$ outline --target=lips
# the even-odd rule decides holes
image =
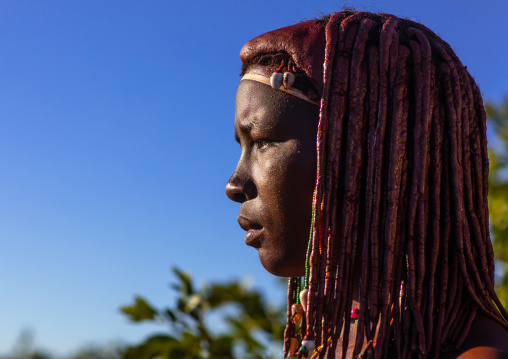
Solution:
[[[243,229],[247,232],[245,236],[245,242],[246,244],[255,248],[261,248],[261,238],[264,228],[260,225],[254,221],[240,214],[237,219],[240,226]]]

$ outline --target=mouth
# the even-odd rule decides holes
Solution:
[[[238,217],[238,222],[241,228],[247,232],[245,236],[245,241],[246,245],[251,246],[257,249],[261,247],[261,236],[264,229],[262,226],[240,215]]]

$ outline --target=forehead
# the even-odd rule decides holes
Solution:
[[[289,95],[283,92],[274,89],[264,84],[251,80],[242,80],[238,86],[236,97],[235,117],[250,117],[255,114],[260,114],[268,112],[274,112],[275,110],[282,111],[287,105],[290,100],[288,97]]]
[[[286,93],[282,91],[278,91],[264,84],[251,80],[242,80],[239,85],[237,91],[235,111],[235,132],[238,136],[238,131],[243,130],[249,131],[255,127],[265,128],[280,127],[300,127],[299,125],[302,121],[306,127],[309,125],[313,126],[317,125],[318,107],[312,104]]]

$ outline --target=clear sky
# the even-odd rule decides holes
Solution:
[[[59,0],[0,0],[0,353],[8,352],[22,328],[34,328],[40,345],[63,354],[85,343],[121,339],[136,343],[158,327],[148,325],[132,326],[118,312],[119,305],[130,303],[134,294],[142,294],[158,306],[170,303],[173,297],[168,285],[172,278],[170,268],[175,265],[190,271],[199,281],[251,277],[255,286],[267,290],[272,301],[283,297],[274,279],[262,269],[255,250],[244,245],[243,233],[236,221],[238,206],[224,196],[224,186],[234,167],[240,151],[233,138],[234,97],[240,68],[239,51],[244,43],[258,34],[342,8],[339,1],[287,1]],[[448,41],[476,80],[487,100],[500,101],[508,91],[508,28],[506,24],[508,2],[503,0],[422,0],[364,1],[349,1],[344,4],[366,10],[386,12],[420,21]]]

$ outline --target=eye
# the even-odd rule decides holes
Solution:
[[[254,144],[257,147],[255,148],[262,149],[268,147],[271,143],[270,141],[266,140],[256,140],[255,139]]]

